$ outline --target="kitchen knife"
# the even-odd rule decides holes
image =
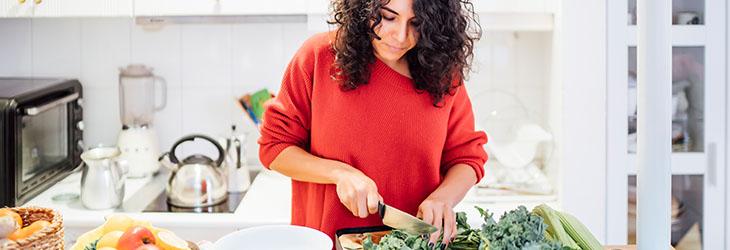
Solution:
[[[439,229],[405,212],[399,210],[393,207],[386,205],[380,201],[378,204],[378,212],[384,224],[393,228],[402,230],[408,233],[416,235],[422,235],[434,233]]]

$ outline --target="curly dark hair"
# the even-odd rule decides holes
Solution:
[[[446,94],[453,95],[456,88],[462,85],[470,70],[474,44],[481,36],[481,30],[476,13],[470,0],[414,0],[413,8],[418,24],[416,28],[419,37],[416,45],[405,54],[416,90],[420,92],[428,92],[433,101],[433,105],[438,107]],[[383,21],[379,10],[391,0],[333,0],[331,7],[333,20],[328,23],[337,25],[336,36],[333,46],[335,57],[333,77],[340,80],[340,87],[344,90],[351,90],[367,83],[370,74],[368,65],[375,61],[371,39],[380,39],[373,30]],[[368,23],[372,20],[373,24]]]

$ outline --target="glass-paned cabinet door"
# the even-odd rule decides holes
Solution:
[[[672,0],[672,25],[704,25],[705,7],[705,0]],[[628,0],[627,24],[636,26],[637,0]]]
[[[703,249],[703,224],[705,220],[704,212],[703,208],[704,204],[704,177],[701,175],[673,175],[672,180],[671,205],[671,245],[678,250],[696,250]],[[628,179],[628,233],[627,238],[629,244],[636,244],[636,176],[631,175]],[[704,249],[710,249],[706,247]]]
[[[665,21],[671,24],[671,81],[666,83],[671,89],[670,125],[671,160],[672,184],[672,207],[672,242],[679,249],[726,249],[726,238],[730,244],[730,231],[725,234],[726,214],[725,195],[726,177],[725,173],[726,131],[726,81],[727,63],[726,44],[728,4],[727,0],[672,0],[672,18]],[[637,50],[639,31],[637,25],[637,0],[607,1],[608,17],[607,37],[608,83],[608,153],[607,192],[609,208],[608,214],[608,242],[618,244],[635,242],[635,192],[635,177],[637,170],[637,139],[640,132],[636,130],[639,114],[637,108],[640,84],[638,80]],[[697,222],[677,228],[677,220],[689,220]],[[692,244],[680,244],[687,234],[694,235],[688,238]],[[700,235],[693,234],[694,226]]]
[[[724,169],[719,169],[723,161],[718,152],[724,152],[724,90],[724,79],[717,66],[722,64],[723,57],[707,52],[714,48],[711,44],[704,46],[673,46],[672,51],[672,80],[671,84],[672,88],[671,117],[672,169],[672,244],[678,249],[723,249],[724,240]],[[628,233],[627,238],[630,244],[635,236],[635,197],[635,185],[637,137],[637,114],[637,99],[639,95],[637,80],[637,54],[636,47],[628,47],[627,94],[627,145],[629,170]]]
[[[671,140],[673,152],[704,152],[704,108],[705,104],[704,53],[704,47],[674,47],[672,53],[672,126]],[[636,153],[637,139],[637,96],[638,92],[637,83],[636,47],[629,47],[628,92],[628,148],[628,153]]]

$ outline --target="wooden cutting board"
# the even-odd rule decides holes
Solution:
[[[636,245],[614,245],[612,246],[604,246],[604,249],[607,250],[635,250],[637,249]],[[674,248],[670,246],[669,248],[670,250],[674,250]]]

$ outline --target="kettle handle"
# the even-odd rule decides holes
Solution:
[[[196,139],[196,138],[200,138],[208,141],[214,145],[218,151],[218,157],[216,161],[216,167],[220,167],[224,159],[224,152],[220,144],[213,139],[205,135],[199,134],[192,134],[184,137],[175,142],[170,151],[169,154],[170,161],[175,164],[181,163],[176,155],[176,148],[184,142],[188,141],[192,141]]]

